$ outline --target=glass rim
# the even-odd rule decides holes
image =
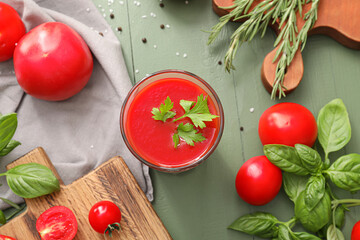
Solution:
[[[213,88],[204,80],[198,76],[190,72],[184,70],[170,69],[166,69],[155,72],[143,78],[131,88],[123,102],[121,109],[120,116],[120,126],[121,134],[126,145],[129,150],[139,161],[148,166],[154,169],[164,172],[168,172],[172,173],[181,172],[192,169],[206,160],[214,151],[218,145],[221,139],[223,133],[224,127],[224,113],[222,105],[220,99]],[[188,75],[194,78],[203,84],[210,91],[213,96],[215,100],[215,104],[218,106],[220,119],[219,130],[216,138],[214,142],[208,150],[197,160],[183,166],[175,167],[170,167],[160,166],[152,163],[148,161],[139,155],[133,148],[127,138],[124,127],[124,112],[130,98],[136,89],[145,82],[153,77],[165,73],[178,73]]]

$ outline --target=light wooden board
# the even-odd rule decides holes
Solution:
[[[122,218],[121,223],[122,231],[118,233],[114,232],[113,239],[171,239],[171,237],[156,214],[124,162],[121,157],[114,157],[103,164],[87,175],[66,186],[61,183],[61,190],[52,194],[37,198],[31,199],[26,199],[27,209],[25,212],[0,228],[0,233],[6,235],[14,237],[20,240],[30,240],[41,239],[36,230],[36,220],[42,212],[53,206],[65,206],[71,209],[74,213],[78,222],[78,232],[74,239],[81,240],[90,239],[88,240],[104,239],[104,236],[92,230],[88,220],[88,214],[91,207],[97,202],[103,200],[108,200],[113,202],[118,205],[122,213]],[[37,148],[32,151],[13,163],[8,165],[8,169],[20,164],[34,162],[42,164],[49,167],[59,179],[60,179],[53,165],[42,148]]]

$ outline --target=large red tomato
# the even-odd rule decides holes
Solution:
[[[351,240],[360,240],[360,221],[358,221],[354,226],[352,230],[351,236]]]
[[[317,123],[312,113],[306,108],[299,104],[286,102],[287,103],[280,103],[273,106],[264,111],[259,120],[258,132],[263,145],[270,144],[281,144],[290,146],[294,146],[296,144],[303,144],[312,147],[317,137]]]
[[[81,91],[87,83],[91,75],[93,67],[93,61],[91,53],[85,42],[78,33],[68,26],[62,23],[56,22],[49,22],[40,25],[33,29],[22,38],[15,49],[14,56],[14,64],[15,72],[18,82],[25,92],[34,97],[45,100],[54,101],[64,100],[71,97]]]
[[[237,174],[235,184],[238,195],[245,201],[250,204],[259,206],[266,204],[276,197],[281,187],[282,183],[282,173],[280,169],[269,161],[266,156],[256,156],[246,161],[239,170]]]
[[[5,61],[9,59],[13,56],[15,45],[26,32],[25,27],[20,17],[16,11],[12,7],[7,4],[0,2],[0,62]]]

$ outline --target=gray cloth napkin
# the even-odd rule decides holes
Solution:
[[[70,99],[59,102],[50,102],[36,99],[24,93],[17,83],[14,73],[12,60],[0,63],[0,112],[4,114],[12,112],[18,112],[18,127],[13,139],[20,141],[21,145],[8,155],[0,159],[0,172],[4,172],[7,164],[41,145],[47,153],[65,184],[69,184],[114,156],[121,155],[151,202],[153,198],[153,190],[148,167],[142,164],[132,156],[125,145],[120,133],[119,120],[121,106],[130,88],[131,84],[122,55],[120,43],[109,26],[93,4],[91,0],[48,0],[35,2],[31,0],[2,0],[16,9],[24,21],[27,31],[44,22],[53,21],[63,22],[77,31],[84,39],[94,55],[94,69],[90,80],[82,91]],[[4,176],[0,181],[0,196],[10,199],[18,203],[24,201],[9,190]],[[0,208],[8,207],[5,203],[0,203]],[[96,30],[104,33],[104,37],[100,36]]]

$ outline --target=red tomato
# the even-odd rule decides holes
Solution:
[[[317,124],[315,118],[309,110],[301,105],[294,103],[290,103],[279,103],[267,109],[260,117],[258,131],[262,145],[271,144],[281,144],[290,146],[294,146],[296,144],[303,144],[312,147],[317,137]]]
[[[0,240],[17,240],[15,238],[3,235],[0,235]]]
[[[87,83],[91,75],[93,67],[93,61],[91,53],[85,42],[78,33],[68,26],[62,23],[56,22],[49,22],[40,25],[33,29],[22,38],[15,49],[14,56],[14,63],[15,73],[19,84],[25,92],[34,97],[45,100],[54,101],[64,100],[71,97],[81,91]]]
[[[360,240],[360,221],[358,221],[354,226],[352,230],[351,236],[351,240]]]
[[[14,52],[15,46],[20,39],[26,32],[25,27],[21,19],[16,10],[7,4],[0,2],[0,62],[6,61],[12,57]]]
[[[97,203],[90,209],[89,216],[89,220],[90,224],[95,231],[99,233],[109,233],[111,236],[111,232],[116,229],[120,229],[121,214],[120,210],[117,205],[112,202],[108,201],[101,201]]]
[[[41,237],[42,240],[71,240],[75,237],[78,228],[78,224],[75,216],[72,211],[68,208],[63,206],[55,206],[50,208],[41,214],[37,220],[36,224],[36,228]]]
[[[282,173],[280,169],[274,165],[268,160],[266,156],[256,156],[246,161],[239,170],[237,174],[235,184],[238,195],[245,201],[250,204],[259,206],[266,204],[276,197],[281,187],[282,183]]]

